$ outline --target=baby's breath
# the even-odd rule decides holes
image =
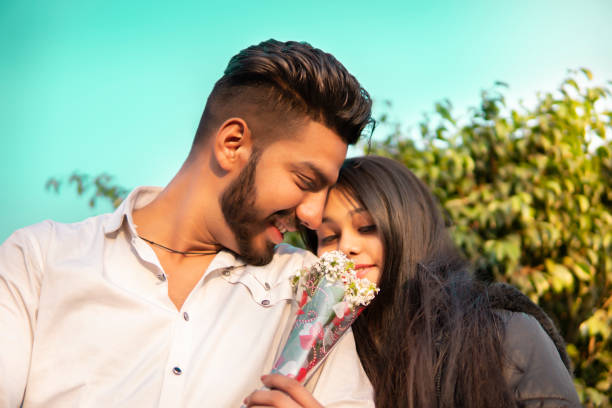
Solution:
[[[319,282],[324,276],[329,283],[340,282],[344,285],[345,290],[344,301],[348,303],[351,307],[368,305],[378,292],[379,290],[374,283],[365,278],[358,278],[354,269],[354,264],[345,254],[340,251],[331,251],[323,254],[319,260],[308,269],[302,269],[295,274],[291,279],[292,286],[297,287],[301,281],[303,286],[304,281],[314,281]]]

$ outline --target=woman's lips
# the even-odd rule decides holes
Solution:
[[[374,267],[377,265],[371,264],[356,264],[354,268],[356,273],[357,277],[361,279],[362,278],[366,275],[369,269]]]

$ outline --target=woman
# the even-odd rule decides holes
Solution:
[[[307,245],[320,255],[328,250],[340,249],[356,262],[358,273],[378,282],[381,292],[352,326],[360,358],[374,388],[377,407],[459,407],[580,406],[569,371],[569,361],[561,338],[545,313],[518,291],[507,285],[486,286],[470,278],[469,266],[453,243],[437,203],[430,191],[415,175],[398,162],[382,157],[370,156],[345,160],[337,184],[330,193],[320,229],[304,234]]]

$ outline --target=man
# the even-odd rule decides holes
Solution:
[[[268,41],[244,50],[234,56],[209,97],[189,155],[179,172],[165,188],[137,187],[113,214],[106,214],[73,224],[61,224],[48,221],[16,231],[0,248],[0,406],[143,406],[193,406],[238,407],[246,396],[261,385],[259,376],[269,371],[294,309],[288,276],[312,260],[312,255],[288,246],[278,246],[285,232],[295,230],[299,222],[313,229],[319,226],[328,189],[335,181],[348,144],[354,143],[371,119],[371,100],[352,75],[332,56],[304,43]],[[371,406],[371,387],[360,366],[351,333],[343,338],[307,386],[308,391],[291,380],[277,376],[266,377],[263,382],[279,390],[254,393],[248,403],[278,406],[306,406],[320,403],[344,406]]]

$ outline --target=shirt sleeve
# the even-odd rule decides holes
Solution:
[[[324,362],[314,388],[313,395],[325,408],[374,408],[373,393],[373,388],[362,366],[355,347],[354,337],[350,328],[334,347]]]
[[[504,347],[505,353],[505,360],[504,375],[509,385],[514,392],[518,402],[524,407],[581,407],[571,376],[562,361],[554,344],[536,319],[524,313],[508,313],[510,315],[506,323]]]
[[[42,258],[40,248],[34,241],[32,232],[38,232],[42,234],[48,225],[38,224],[39,225],[16,231],[0,246],[0,326],[2,333],[0,337],[0,406],[13,408],[21,406],[25,391],[30,362],[42,276]]]

